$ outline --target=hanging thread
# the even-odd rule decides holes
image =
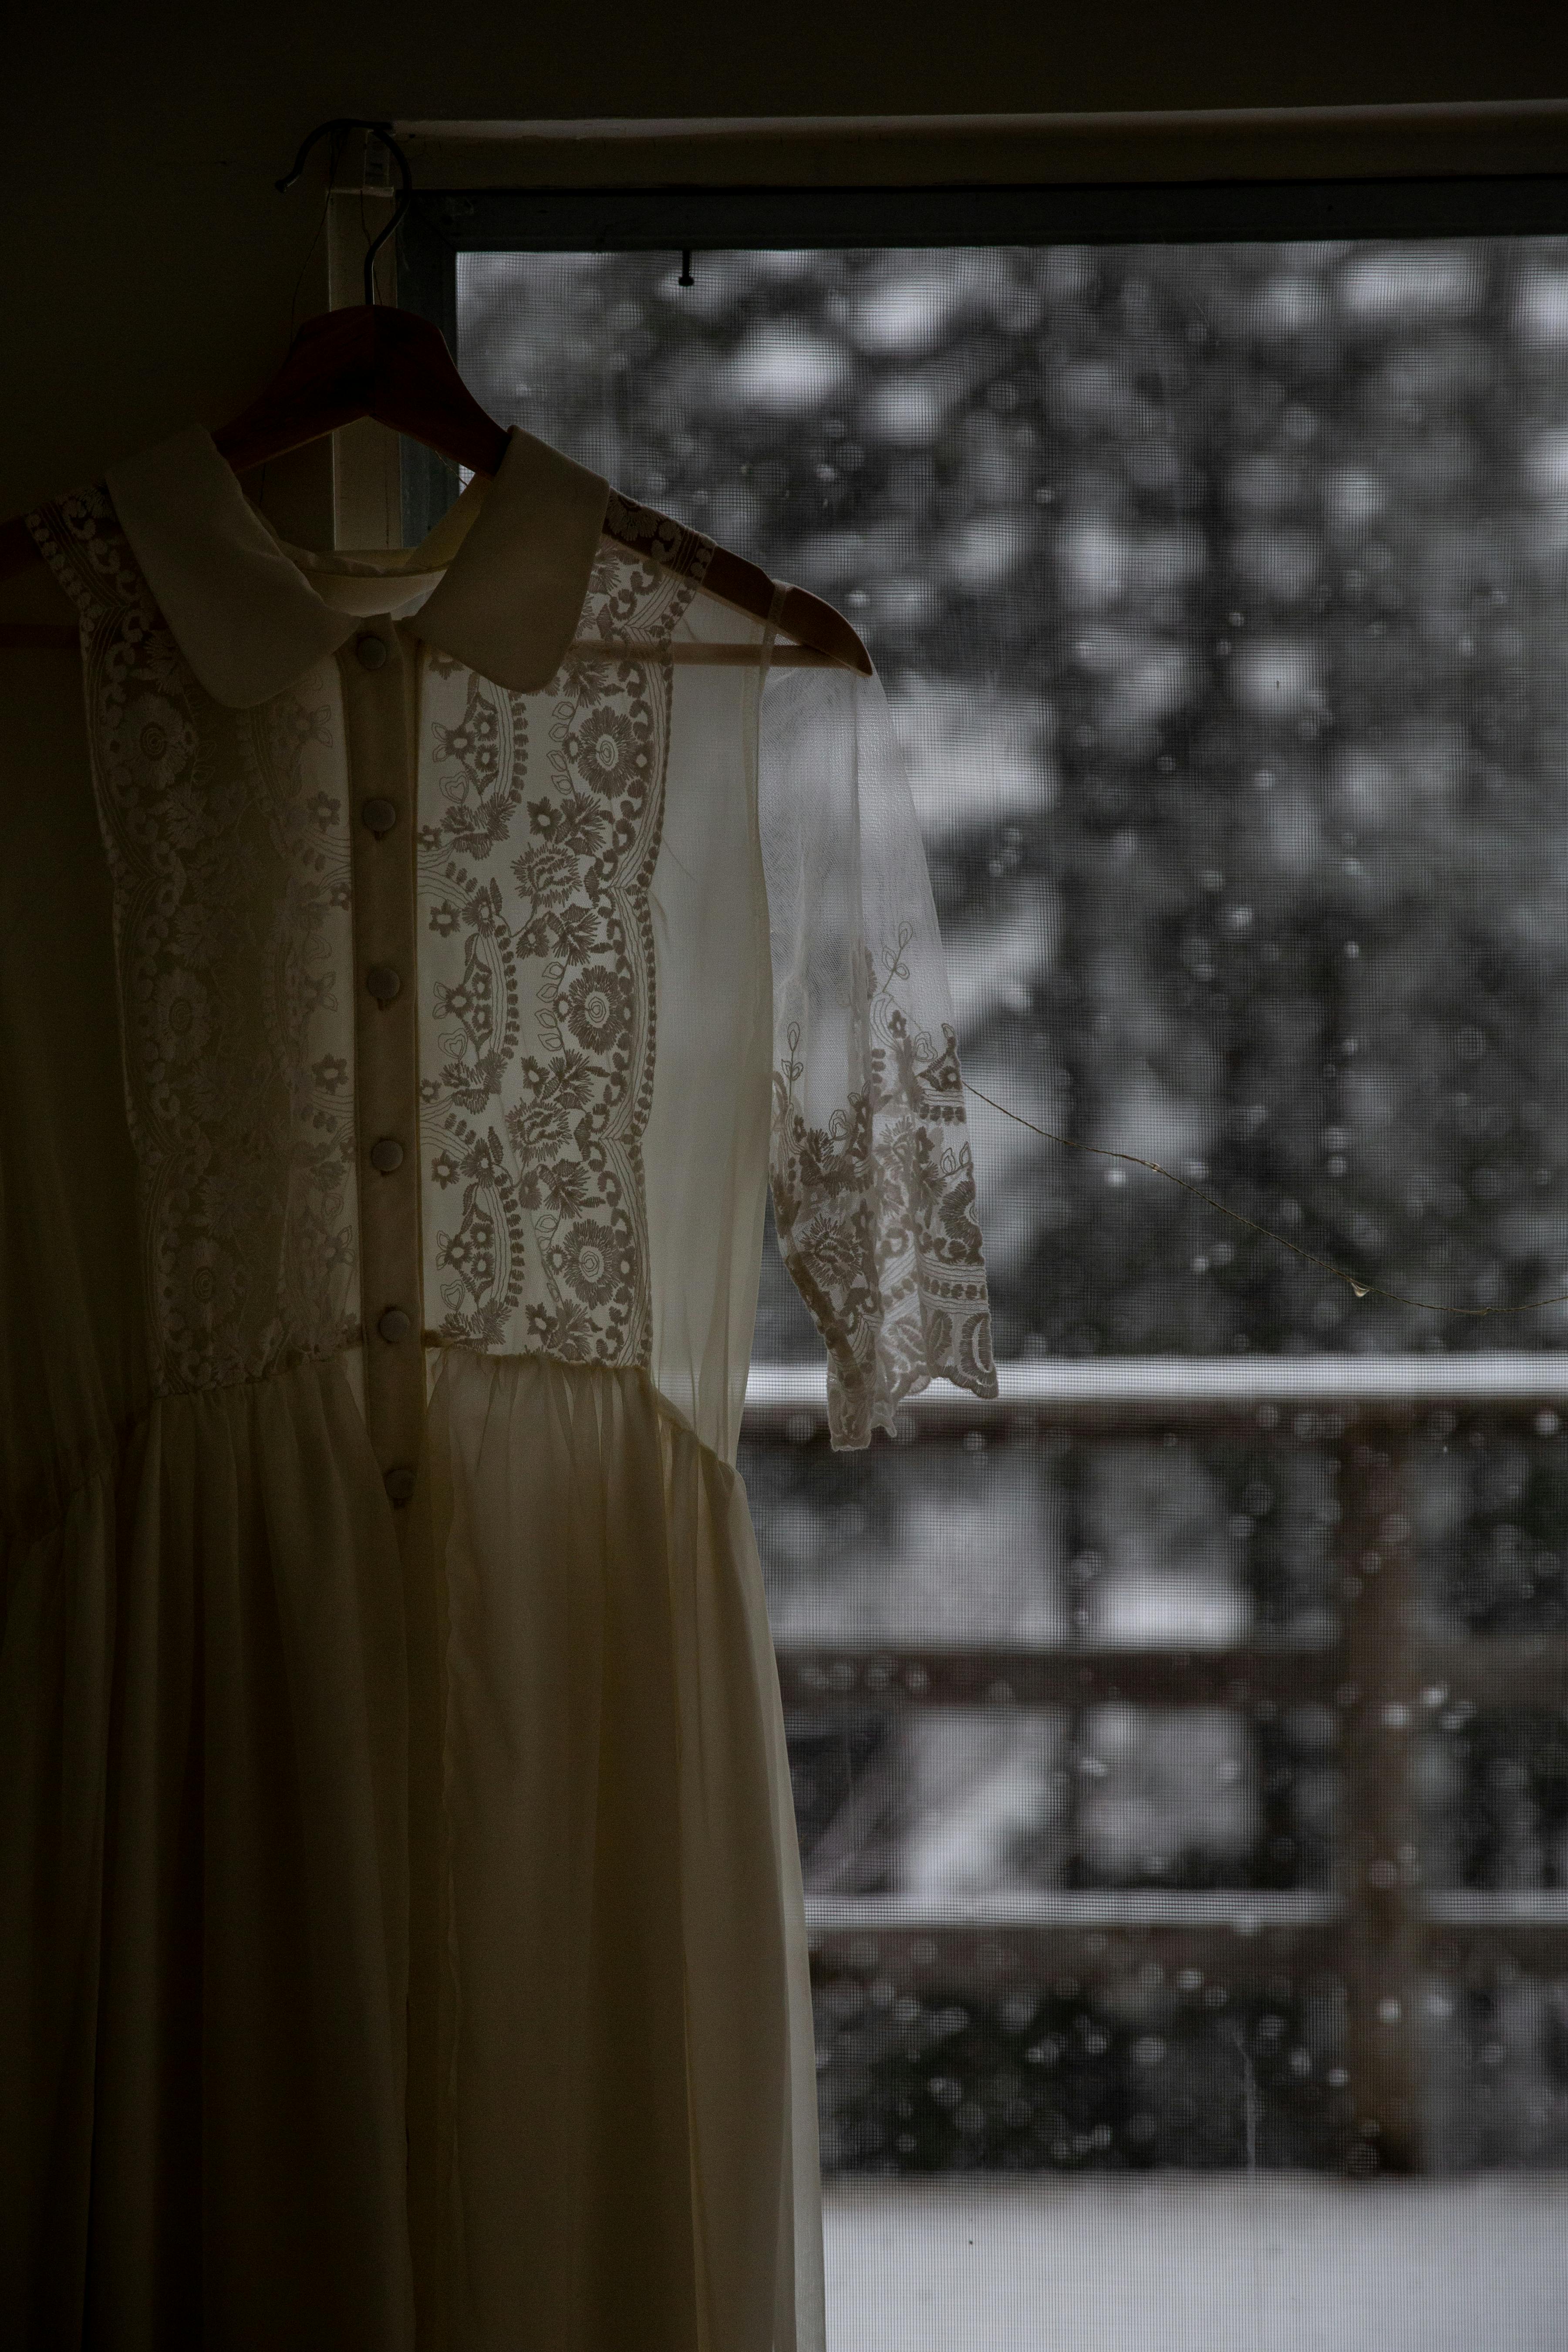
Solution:
[[[1568,1291],[1515,1306],[1479,1307],[1429,1301],[1394,1291],[1374,1282],[1357,1277],[1329,1260],[1224,1202],[1184,1177],[1156,1162],[1128,1152],[1098,1146],[1047,1129],[1007,1108],[966,1079],[966,1091],[1003,1116],[1037,1136],[1063,1148],[1145,1170],[1174,1184],[1221,1214],[1244,1226],[1346,1284],[1358,1300],[1373,1296],[1432,1313],[1481,1319],[1499,1316],[1529,1314],[1546,1307],[1568,1302]]]

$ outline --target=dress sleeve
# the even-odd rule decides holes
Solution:
[[[836,669],[777,668],[767,675],[762,704],[759,811],[772,950],[773,1042],[771,1173],[775,1221],[786,1265],[827,1347],[830,1436],[835,1448],[865,1447],[875,1426],[891,1431],[896,1406],[940,1375],[984,1397],[996,1394],[984,1266],[951,998],[931,886],[903,764],[880,683]]]

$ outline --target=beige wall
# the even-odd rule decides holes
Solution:
[[[271,187],[304,130],[336,111],[428,121],[1140,110],[1528,99],[1568,94],[1568,17],[1551,5],[1335,4],[1268,12],[1249,5],[966,5],[926,17],[903,0],[688,0],[686,5],[343,5],[343,0],[272,0],[272,5],[78,6],[19,0],[5,38],[0,378],[0,516],[94,473],[118,455],[192,417],[219,423],[257,390],[286,348],[292,304],[307,313],[325,298],[320,254],[310,254],[321,210],[320,176],[285,200]]]

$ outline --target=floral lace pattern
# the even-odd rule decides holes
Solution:
[[[605,525],[615,540],[649,556],[667,571],[700,587],[706,578],[715,543],[694,530],[648,508],[634,504],[611,488],[606,508]],[[630,618],[626,611],[618,611],[613,602],[601,607],[596,621],[605,635],[610,635],[616,621]],[[623,593],[637,594],[630,583]]]
[[[647,1365],[653,1319],[643,1146],[654,1090],[658,1006],[650,890],[662,840],[674,696],[672,644],[713,552],[701,536],[619,501],[616,520],[649,554],[602,541],[571,652],[545,690],[512,692],[434,649],[423,658],[416,757],[424,1319],[455,1343],[583,1363]],[[339,671],[331,658],[258,707],[231,709],[207,695],[180,652],[103,490],[88,491],[30,518],[37,541],[80,615],[91,764],[112,887],[126,1098],[137,1164],[153,1381],[164,1394],[240,1381],[338,1351],[359,1337],[349,814]],[[886,714],[848,721],[809,679],[793,683],[795,745],[773,804],[775,1049],[771,1171],[780,1243],[827,1346],[834,1442],[862,1445],[906,1396],[941,1374],[985,1395],[996,1385],[962,1085],[918,835],[871,737]]]
[[[352,957],[347,812],[332,763],[336,670],[330,663],[258,709],[226,709],[204,691],[178,650],[102,489],[75,495],[28,518],[37,545],[80,615],[90,757],[112,887],[127,1109],[139,1170],[145,1287],[155,1384],[163,1394],[238,1381],[335,1351],[355,1329],[356,1216],[353,1178]]]
[[[787,1056],[773,1073],[772,1178],[775,1221],[786,1264],[823,1336],[828,1353],[830,1433],[836,1447],[864,1446],[875,1426],[890,1431],[898,1402],[941,1375],[983,1396],[996,1394],[986,1285],[955,1033],[944,1025],[940,1042],[913,1029],[898,1002],[909,935],[903,935],[877,967],[868,958],[862,976],[862,1008],[869,1031],[868,1081],[826,1126],[811,1126],[798,1104],[803,1072],[798,1028],[786,1032]]]
[[[426,1242],[427,1315],[441,1302],[443,1336],[486,1349],[548,1352],[569,1362],[646,1363],[650,1338],[646,1205],[640,1148],[653,1087],[656,1003],[648,891],[661,835],[673,688],[668,642],[694,591],[667,568],[602,545],[577,635],[647,646],[647,655],[573,656],[542,693],[511,692],[439,656],[427,664],[419,786],[423,1125],[429,1189]]]

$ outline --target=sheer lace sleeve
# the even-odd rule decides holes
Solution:
[[[776,1225],[787,1265],[827,1346],[830,1433],[835,1447],[864,1447],[874,1426],[890,1430],[897,1403],[941,1375],[984,1397],[996,1391],[973,1174],[950,995],[928,874],[903,766],[880,684],[837,670],[778,669],[768,675],[763,702],[759,802],[772,949],[774,1044],[771,1165]]]

